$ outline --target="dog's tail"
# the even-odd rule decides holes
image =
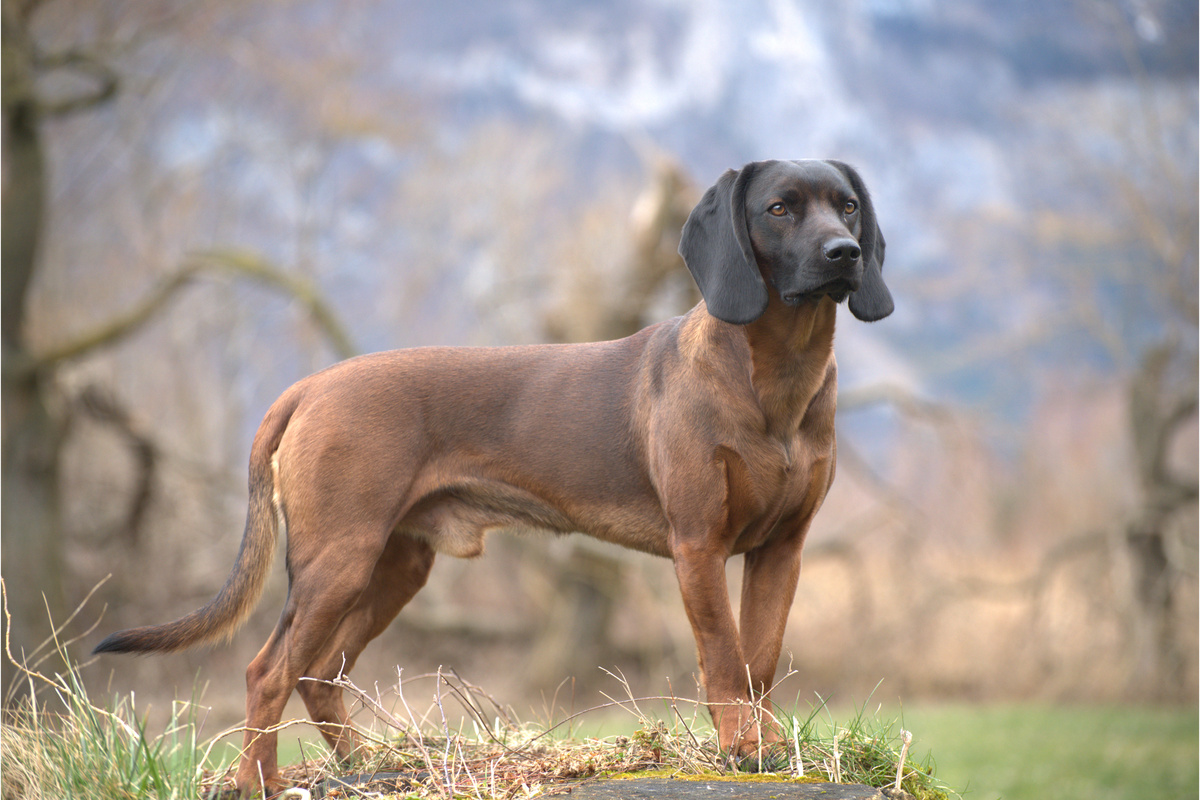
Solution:
[[[206,605],[171,623],[134,628],[114,633],[103,640],[92,652],[170,652],[232,636],[248,617],[260,598],[273,560],[280,525],[284,524],[282,506],[275,497],[277,464],[275,454],[287,425],[303,395],[299,387],[294,387],[271,406],[259,428],[252,446],[249,468],[249,502],[245,529],[237,559],[223,587]]]

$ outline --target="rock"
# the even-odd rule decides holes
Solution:
[[[689,800],[883,800],[884,796],[879,790],[867,786],[846,784],[758,781],[695,780],[655,778],[624,780],[604,780],[574,787],[569,795],[574,800],[648,800],[654,798],[665,798]]]

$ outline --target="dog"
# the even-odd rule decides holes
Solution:
[[[232,636],[259,600],[281,530],[286,535],[287,601],[275,630],[248,667],[245,747],[235,779],[240,792],[280,791],[275,726],[293,689],[299,690],[313,721],[340,757],[348,757],[356,744],[340,689],[326,682],[351,669],[367,643],[380,634],[424,584],[437,554],[467,558],[481,555],[488,530],[516,527],[583,534],[672,560],[695,641],[706,700],[723,751],[737,759],[779,739],[769,700],[807,532],[835,477],[836,374],[833,340],[837,305],[845,299],[855,318],[874,322],[893,312],[893,299],[882,278],[885,244],[866,188],[856,170],[839,161],[758,161],[724,173],[695,206],[683,228],[679,250],[704,299],[690,311],[618,341],[486,348],[434,347],[376,353],[346,360],[293,384],[268,410],[252,444],[249,466],[249,506],[242,544],[228,580],[208,604],[174,622],[118,632],[101,641],[94,652],[168,652]],[[745,559],[739,618],[735,619],[726,585],[725,561],[740,553]],[[754,702],[764,703],[765,715],[752,714]]]

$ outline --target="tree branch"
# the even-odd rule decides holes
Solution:
[[[109,66],[89,53],[79,50],[70,50],[36,58],[35,67],[40,71],[70,70],[89,77],[97,83],[92,90],[61,99],[50,101],[38,100],[38,113],[43,118],[63,116],[95,107],[108,101],[116,95],[119,85],[118,74]]]
[[[850,390],[840,393],[837,401],[838,411],[845,412],[860,410],[879,405],[889,405],[894,407],[902,414],[911,418],[937,423],[945,423],[953,421],[955,414],[946,406],[920,398],[905,388],[892,384],[879,384],[858,389]]]
[[[211,273],[229,273],[261,283],[278,290],[301,303],[340,358],[348,358],[358,352],[332,309],[324,302],[311,282],[287,273],[253,253],[233,250],[212,250],[189,255],[181,268],[164,279],[132,308],[90,331],[38,355],[33,356],[24,364],[14,365],[15,369],[32,372],[52,366],[62,361],[80,357],[100,348],[114,344],[134,334],[166,306],[173,297],[194,278]]]
[[[345,328],[334,311],[319,294],[317,286],[311,281],[280,269],[251,251],[232,249],[216,249],[194,253],[190,257],[206,269],[221,269],[279,290],[302,304],[340,359],[350,358],[359,352]]]
[[[153,495],[160,451],[150,436],[139,430],[131,415],[111,394],[100,387],[94,385],[86,388],[77,399],[78,406],[96,421],[110,425],[123,437],[137,463],[136,487],[124,522],[117,527],[117,533],[123,532],[130,546],[135,547],[139,544],[141,526]]]
[[[38,355],[32,356],[28,369],[35,370],[53,366],[60,362],[82,356],[102,347],[113,344],[133,334],[163,308],[170,299],[200,271],[196,266],[186,266],[159,283],[137,305],[94,329]]]

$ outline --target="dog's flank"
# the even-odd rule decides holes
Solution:
[[[836,367],[832,346],[837,303],[845,298],[853,315],[868,322],[890,314],[893,302],[881,276],[884,248],[871,201],[857,173],[840,162],[757,162],[726,173],[703,197],[684,227],[680,250],[705,299],[688,313],[613,342],[492,348],[425,348],[374,354],[345,361],[295,383],[267,412],[250,452],[250,504],[242,546],[229,578],[212,602],[175,622],[113,634],[96,651],[171,651],[233,634],[260,597],[280,530],[286,532],[289,591],[277,628],[247,669],[247,734],[236,781],[241,792],[279,788],[275,726],[293,689],[299,691],[313,720],[340,757],[349,757],[355,741],[340,689],[326,682],[351,669],[364,648],[424,585],[437,553],[469,558],[482,552],[487,531],[507,527],[536,527],[560,533],[577,532],[673,560],[720,746],[737,756],[779,740],[779,731],[751,713],[751,700],[768,704],[805,537],[835,475]],[[725,562],[736,553],[745,555],[740,618],[735,620],[726,585]]]

